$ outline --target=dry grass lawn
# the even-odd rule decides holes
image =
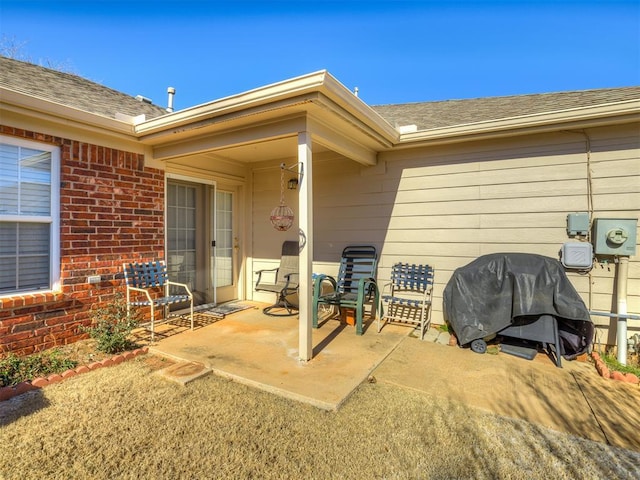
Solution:
[[[405,479],[424,478],[443,479],[521,479],[526,478],[587,479],[640,478],[640,454],[562,434],[523,422],[507,419],[379,383],[363,384],[338,412],[327,412],[210,375],[182,387],[154,374],[144,360],[136,359],[108,369],[103,369],[0,403],[0,479],[15,479]]]

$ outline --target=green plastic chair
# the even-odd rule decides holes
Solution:
[[[363,335],[363,319],[365,304],[374,299],[371,306],[372,316],[375,316],[377,306],[379,302],[379,293],[376,281],[377,255],[375,247],[371,246],[347,246],[342,253],[339,271],[337,278],[322,274],[317,275],[314,283],[313,308],[313,327],[318,329],[318,314],[319,306],[323,305],[337,306],[339,314],[341,308],[350,308],[356,311],[356,335]],[[332,291],[324,292],[323,284],[328,282],[332,288]]]

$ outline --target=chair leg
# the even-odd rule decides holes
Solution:
[[[153,345],[154,341],[154,329],[155,313],[155,309],[153,304],[152,302],[150,307],[151,309],[151,321],[150,325],[151,329],[151,342]]]
[[[270,306],[263,309],[263,314],[270,316],[279,317],[294,316],[298,314],[298,312],[287,306],[273,305]],[[279,309],[283,308],[288,312],[286,313],[271,313],[271,309],[272,310],[277,308]]]
[[[271,316],[292,316],[297,315],[297,307],[288,302],[285,295],[279,294],[276,303],[263,309],[263,314]],[[271,309],[284,308],[288,313],[271,313]]]
[[[356,307],[356,335],[362,335],[363,333],[363,314],[364,306],[361,304]]]
[[[193,297],[191,297],[190,306],[190,312],[191,328],[192,332],[194,329],[194,312],[193,301]]]
[[[312,327],[314,328],[318,328],[318,309],[319,303],[318,299],[314,299],[312,303]]]
[[[295,315],[299,312],[297,312],[298,308],[286,300],[286,298],[283,298],[283,303],[284,307],[291,316]]]

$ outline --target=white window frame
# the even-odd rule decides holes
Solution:
[[[50,216],[10,215],[0,214],[0,221],[7,222],[23,222],[49,224],[50,234],[49,257],[49,288],[34,290],[19,290],[1,293],[0,297],[4,297],[54,291],[60,291],[61,287],[60,270],[60,147],[54,145],[0,135],[0,143],[25,148],[40,150],[51,154]]]

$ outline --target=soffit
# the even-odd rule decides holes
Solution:
[[[381,133],[378,125],[369,121],[363,113],[344,108],[344,100],[331,98],[323,92],[314,91],[254,105],[245,105],[242,109],[214,108],[207,114],[195,114],[192,121],[185,121],[184,117],[174,124],[163,119],[166,124],[162,128],[143,126],[138,131],[142,142],[154,147],[154,157],[160,160],[167,160],[185,156],[210,154],[212,158],[222,158],[226,160],[247,163],[297,156],[297,136],[299,132],[306,131],[312,134],[314,154],[334,150],[352,160],[368,164],[374,163],[377,152],[390,148],[398,135],[387,123],[388,131]]]

